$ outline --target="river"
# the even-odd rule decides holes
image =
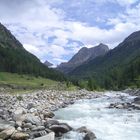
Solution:
[[[65,108],[59,109],[59,110],[55,112],[55,118],[56,118],[62,122],[68,123],[71,126],[76,129],[82,126],[85,126],[90,130],[96,134],[97,140],[140,140],[140,111],[136,110],[121,109],[111,108],[113,109],[106,108],[111,104],[109,103],[123,102],[127,102],[133,100],[134,96],[131,96],[127,94],[120,92],[106,92],[102,97],[88,100],[80,100],[76,102],[76,103]],[[60,140],[82,140],[83,136],[82,134],[77,133],[73,131],[71,131],[63,136]]]

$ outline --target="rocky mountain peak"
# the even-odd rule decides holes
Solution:
[[[53,64],[46,60],[44,63],[45,65],[49,67],[53,65]]]
[[[102,43],[98,44],[100,45],[90,48],[84,47],[79,50],[67,63],[62,63],[56,68],[59,70],[65,73],[66,73],[74,69],[78,66],[88,61],[89,60],[93,59],[98,56],[103,55],[107,52],[109,51],[109,50],[108,46]]]

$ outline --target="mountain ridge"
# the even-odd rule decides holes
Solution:
[[[41,76],[47,78],[49,78],[55,80],[64,80],[64,76],[61,73],[49,68],[42,63],[40,61],[36,56],[32,54],[25,50],[23,46],[5,26],[0,23],[0,71],[3,72],[8,72],[22,74],[28,74],[36,76]]]
[[[139,66],[140,58],[140,31],[138,31],[131,34],[125,39],[119,45],[113,49],[107,52],[104,56],[100,56],[92,60],[85,64],[81,65],[69,73],[68,74],[73,77],[80,79],[88,79],[92,77],[96,82],[97,80],[97,84],[103,87],[104,88],[108,87],[107,86],[114,89],[114,87],[117,88],[126,86],[135,83],[135,79],[139,77],[140,73],[140,64]],[[133,66],[134,65],[136,69],[135,70],[131,70],[134,69]],[[131,78],[133,74],[134,75],[133,78]],[[129,73],[129,74],[127,77],[126,75]],[[125,72],[128,71],[130,72]]]
[[[79,50],[68,62],[62,63],[56,68],[62,72],[67,73],[68,73],[74,69],[82,64],[87,62],[92,59],[93,59],[98,56],[103,55],[109,51],[109,49],[107,45],[100,43],[100,44],[94,47],[90,48],[88,48],[84,47]]]

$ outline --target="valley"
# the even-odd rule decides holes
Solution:
[[[108,2],[112,4],[120,1],[101,1],[90,3],[89,7],[79,12],[80,8],[87,5],[89,0],[83,6],[79,6],[85,1],[80,1],[80,3],[72,4],[73,8],[69,7],[71,2],[67,3],[62,7],[68,12],[67,14],[60,8],[55,7],[56,0],[50,1],[34,0],[36,1],[20,1],[14,0],[11,2],[8,0],[1,0],[0,11],[6,8],[6,12],[0,12],[0,103],[0,140],[140,140],[140,47],[140,40],[139,21],[137,26],[135,19],[132,24],[130,19],[124,20],[128,15],[132,18],[136,16],[129,15],[135,13],[135,10],[128,12],[131,8],[136,6],[136,9],[140,9],[140,2],[137,6],[132,2],[121,1],[118,6],[123,12],[124,6],[127,2],[127,15],[120,15],[117,8],[111,8],[111,13],[105,15],[106,19],[101,19],[103,13],[97,17],[93,14],[99,13],[98,9],[104,9],[105,13],[111,7],[107,5],[103,6],[107,9],[101,8],[97,8]],[[86,16],[80,22],[73,19],[74,15],[80,18],[86,12]],[[119,19],[112,19],[113,15],[112,12],[117,10]],[[96,20],[91,23],[84,22],[88,19],[88,15],[90,15],[90,19]],[[69,8],[71,15],[74,10],[73,17],[67,18]],[[58,6],[64,3],[64,1],[57,1]],[[95,13],[87,13],[89,9]],[[17,8],[15,15],[13,11]],[[6,1],[9,4],[3,5]],[[9,13],[10,9],[14,10]],[[74,9],[78,4],[78,8]],[[27,20],[23,18],[27,16]],[[17,17],[18,21],[14,21]]]

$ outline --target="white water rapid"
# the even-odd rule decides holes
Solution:
[[[76,102],[76,103],[65,108],[63,108],[55,112],[56,118],[63,122],[67,123],[74,128],[78,128],[82,126],[85,126],[90,130],[96,134],[97,140],[140,140],[140,111],[136,110],[132,110],[130,111],[126,109],[121,109],[111,108],[113,109],[106,108],[111,104],[109,103],[124,102],[130,101],[135,97],[119,92],[106,92],[105,95],[99,98],[88,100],[80,100]],[[82,135],[73,131],[64,135],[61,139],[62,140],[82,140]]]

